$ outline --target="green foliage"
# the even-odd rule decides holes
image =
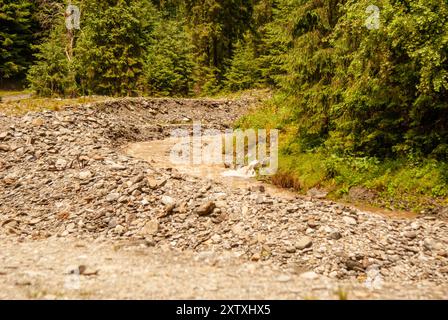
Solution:
[[[192,51],[194,50],[190,44],[189,39],[181,23],[174,21],[158,22],[154,31],[154,35],[147,50],[147,56],[145,62],[145,74],[148,93],[153,95],[172,96],[186,96],[191,95],[194,81],[193,74],[195,67]]]
[[[75,73],[73,64],[66,55],[66,48],[64,45],[67,41],[66,36],[63,31],[65,27],[64,21],[60,21],[58,26],[52,31],[47,41],[37,46],[38,52],[36,55],[37,61],[30,69],[27,76],[31,89],[41,96],[49,97],[54,96],[74,96],[77,91],[77,87],[75,79]]]
[[[291,148],[287,145],[283,145],[281,149],[278,174],[272,178],[273,182],[281,185],[286,180],[295,181],[295,187],[304,194],[310,189],[316,187],[323,188],[331,192],[329,197],[337,199],[345,197],[353,186],[376,191],[377,197],[368,204],[384,206],[395,209],[410,210],[418,210],[444,204],[448,195],[448,186],[446,178],[446,163],[433,160],[423,160],[416,163],[406,159],[392,159],[380,161],[379,159],[370,157],[343,157],[317,152],[290,152],[298,149],[296,145]]]
[[[248,30],[252,24],[253,0],[189,0],[185,2],[185,12],[192,38],[192,43],[195,49],[195,57],[198,67],[195,73],[197,81],[196,88],[196,92],[210,93],[218,91],[224,78],[224,74],[233,55],[235,45],[243,36],[246,30]]]
[[[35,24],[32,18],[33,9],[34,7],[31,1],[21,0],[0,0],[0,82],[3,82],[4,79],[21,78],[31,63],[32,50],[31,45],[33,41],[33,35]]]
[[[448,3],[443,0],[422,0],[408,1],[382,0],[375,3],[380,9],[380,28],[369,30],[366,25],[369,14],[366,10],[372,3],[367,0],[279,0],[273,12],[273,21],[266,24],[263,41],[265,48],[257,58],[265,82],[280,88],[275,97],[268,105],[245,117],[239,124],[245,127],[260,126],[278,127],[281,131],[280,172],[272,181],[284,185],[283,181],[292,181],[304,191],[312,187],[326,187],[335,198],[344,195],[355,185],[379,191],[379,201],[383,204],[394,198],[391,207],[418,208],[426,197],[444,199],[448,196],[447,171],[448,144],[447,79]]]
[[[259,32],[260,39],[258,43],[257,54],[258,52],[257,62],[259,66],[262,77],[259,81],[271,87],[278,88],[281,78],[286,74],[285,63],[287,56],[288,48],[291,48],[291,38],[284,32],[288,27],[288,17],[285,13],[289,12],[290,6],[286,1],[273,1],[270,13],[266,19],[264,24],[260,27]]]
[[[254,46],[249,40],[244,43],[240,42],[239,41],[235,47],[235,52],[230,67],[225,76],[225,85],[232,91],[239,91],[256,87],[255,86],[261,78],[260,68],[258,64]]]
[[[363,26],[366,15],[364,11],[369,1],[348,1],[344,8],[346,14],[341,18],[333,35],[333,42],[339,58],[336,60],[338,71],[334,81],[342,95],[341,101],[333,107],[334,129],[328,145],[359,154],[386,156],[414,154],[423,155],[433,154],[442,159],[446,158],[447,128],[446,109],[448,105],[446,98],[447,46],[448,4],[444,1],[411,1],[407,5],[393,1],[385,0],[380,2],[381,8],[381,27],[377,30],[366,31]]]
[[[80,84],[83,92],[108,95],[135,95],[142,91],[144,86],[143,79],[143,72],[146,54],[145,48],[150,45],[150,39],[157,16],[157,12],[149,0],[111,0],[105,1],[101,0],[90,0],[82,3],[81,9],[82,13],[82,30],[75,48],[76,64]]]
[[[243,69],[255,51],[262,79],[252,83],[264,82],[278,87],[283,97],[282,105],[289,109],[290,115],[285,121],[296,130],[295,136],[301,148],[308,150],[321,148],[340,155],[373,156],[381,158],[396,157],[407,157],[411,158],[429,156],[444,160],[448,158],[448,102],[446,98],[448,83],[448,3],[443,0],[419,0],[403,2],[392,0],[377,1],[380,11],[379,29],[370,30],[365,26],[370,14],[366,10],[372,3],[367,0],[278,0],[274,5],[272,21],[265,24],[261,43],[264,48],[245,52],[238,50],[231,69]],[[242,86],[238,81],[249,83],[242,73],[235,72],[232,81],[235,87]]]
[[[194,76],[195,84],[194,91],[196,95],[200,95],[205,96],[210,95],[212,96],[218,94],[221,90],[220,72],[218,68],[205,66],[198,63],[198,66],[195,71]]]

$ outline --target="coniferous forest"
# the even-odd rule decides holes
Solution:
[[[27,87],[38,95],[48,97],[73,97],[91,95],[124,96],[167,96],[182,97],[222,95],[248,90],[269,89],[273,97],[237,123],[242,127],[279,128],[282,132],[280,173],[273,179],[277,184],[307,189],[317,186],[332,186],[335,194],[346,194],[351,186],[362,185],[388,196],[401,197],[405,208],[410,194],[444,198],[448,195],[448,3],[444,0],[129,0],[72,0],[71,4],[78,6],[81,12],[80,28],[68,31],[64,15],[68,2],[61,0],[0,0],[0,83],[2,87],[18,86]]]

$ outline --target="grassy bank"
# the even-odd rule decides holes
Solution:
[[[367,157],[339,156],[321,148],[311,151],[304,151],[296,135],[296,126],[289,119],[288,109],[283,109],[274,98],[261,107],[252,110],[236,124],[241,128],[280,128],[280,139],[279,172],[268,180],[281,187],[292,188],[304,194],[313,188],[322,189],[329,193],[327,198],[365,204],[395,210],[406,210],[429,213],[438,211],[440,207],[448,205],[448,164],[433,159],[423,158],[381,159]]]
[[[31,91],[0,91],[0,97],[3,97],[0,101],[0,112],[9,115],[22,115],[28,112],[37,112],[47,110],[58,111],[66,106],[70,106],[103,101],[112,98],[101,96],[92,96],[72,98],[43,98],[34,96]]]

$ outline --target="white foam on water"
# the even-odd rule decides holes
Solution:
[[[228,170],[222,173],[221,175],[225,177],[236,177],[248,179],[256,176],[256,172],[255,169],[259,164],[258,160],[253,160],[248,166],[242,167],[236,170]]]

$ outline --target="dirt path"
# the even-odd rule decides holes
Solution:
[[[0,298],[55,299],[85,298],[162,299],[338,299],[347,296],[352,299],[408,298],[429,299],[448,299],[448,227],[445,221],[434,217],[418,217],[414,219],[387,217],[331,202],[304,198],[249,179],[225,178],[222,174],[230,169],[221,166],[196,168],[169,163],[168,154],[176,140],[167,140],[173,128],[188,126],[192,119],[201,119],[207,127],[223,130],[247,107],[247,102],[158,99],[152,100],[132,99],[55,112],[29,114],[22,118],[0,117],[0,289]]]
[[[363,283],[352,281],[337,281],[311,273],[288,272],[267,263],[249,262],[232,253],[218,254],[211,252],[174,251],[168,248],[149,248],[142,242],[114,242],[98,240],[93,242],[74,239],[57,239],[20,243],[3,239],[0,248],[0,299],[333,299],[425,299],[430,298],[446,300],[448,292],[443,286],[430,286],[423,283],[420,287],[402,283],[385,283],[380,290],[370,288]]]

